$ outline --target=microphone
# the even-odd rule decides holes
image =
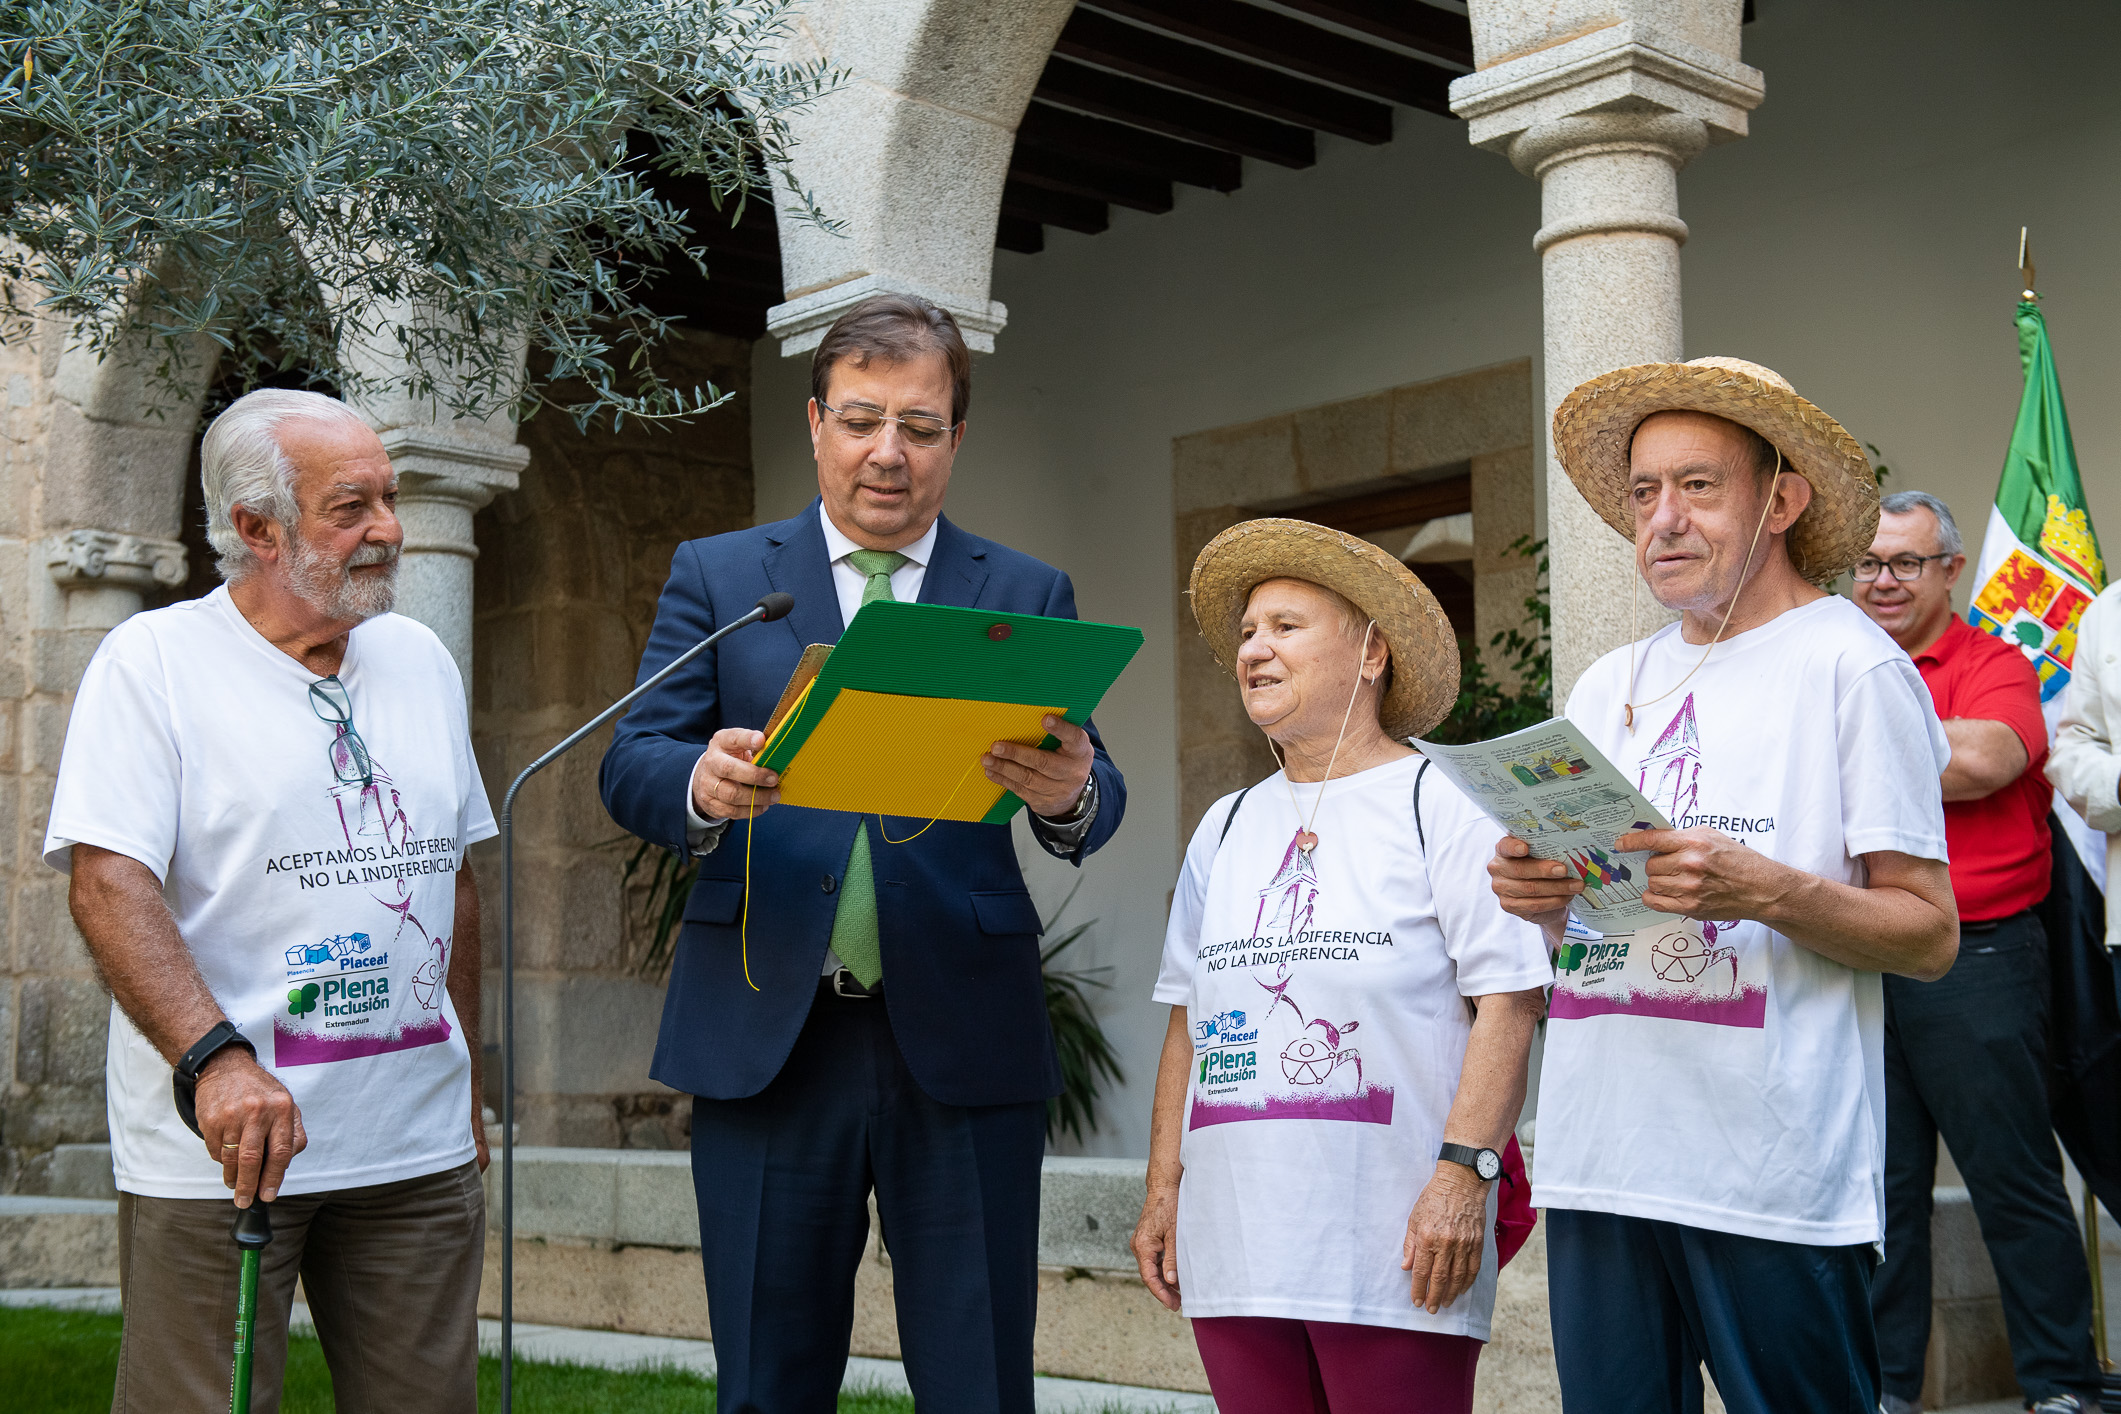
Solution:
[[[503,1088],[502,1125],[502,1254],[500,1407],[504,1414],[512,1412],[512,1278],[515,1061],[512,813],[517,794],[529,778],[545,768],[728,635],[754,623],[774,621],[786,617],[794,607],[793,595],[776,591],[761,598],[750,612],[711,633],[532,762],[513,781],[505,794],[499,822],[504,860],[504,929],[502,943],[502,1001],[501,1008]]]

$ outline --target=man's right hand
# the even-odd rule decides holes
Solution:
[[[779,775],[752,764],[753,757],[765,746],[765,734],[750,729],[730,728],[716,732],[692,772],[691,792],[694,809],[704,819],[733,820],[755,818],[778,801]]]
[[[226,1046],[209,1060],[198,1080],[195,1095],[198,1123],[210,1158],[222,1165],[225,1185],[234,1190],[236,1207],[247,1208],[254,1197],[273,1202],[292,1157],[306,1147],[307,1139],[297,1105],[286,1088],[244,1049]]]
[[[1551,943],[1557,943],[1566,926],[1570,900],[1583,891],[1583,883],[1563,862],[1533,858],[1529,843],[1507,835],[1499,843],[1488,867],[1493,889],[1504,911],[1541,927]]]

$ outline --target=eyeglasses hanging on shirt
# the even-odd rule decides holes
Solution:
[[[940,445],[953,429],[952,425],[939,418],[918,415],[890,417],[877,410],[856,405],[843,410],[834,408],[818,399],[818,405],[836,419],[847,436],[857,440],[865,440],[875,435],[887,421],[899,424],[902,437],[910,444],[925,448]]]
[[[350,696],[344,684],[333,674],[311,684],[308,688],[312,709],[320,719],[334,726],[336,731],[328,750],[335,778],[343,783],[360,785],[365,789],[375,784],[373,766],[366,746],[353,724]]]

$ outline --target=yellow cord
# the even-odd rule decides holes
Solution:
[[[740,926],[740,945],[745,981],[755,991],[761,991],[752,980],[748,967],[748,916],[751,887],[751,843],[756,821],[756,788],[754,784],[750,797],[751,817],[747,819],[744,888]],[[879,833],[886,843],[896,845],[913,842],[944,817],[939,814],[912,835],[899,839],[892,839],[885,830],[884,817],[879,815]],[[976,756],[944,802],[942,809],[946,812],[980,761]]]
[[[908,843],[918,838],[942,818],[944,814],[940,813],[912,835],[899,839],[891,839],[885,831],[884,816],[878,815],[880,835],[886,843],[896,845]],[[946,812],[972,772],[980,763],[981,758],[975,757],[972,763],[967,769],[943,804],[942,811]]]
[[[748,968],[748,908],[751,889],[751,849],[752,837],[755,832],[756,814],[755,805],[757,788],[755,784],[751,788],[750,802],[751,814],[746,823],[746,846],[744,892],[740,925],[740,945],[744,976],[747,983],[755,992],[760,990],[752,980]]]

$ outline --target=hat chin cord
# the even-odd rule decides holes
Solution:
[[[1706,662],[1731,622],[1738,601],[1743,591],[1765,522],[1772,510],[1783,467],[1783,458],[1778,446],[1776,450],[1776,466],[1770,480],[1770,491],[1741,569],[1740,580],[1718,630],[1700,658],[1674,686],[1655,697],[1639,703],[1632,700],[1637,674],[1636,648],[1639,642],[1639,590],[1643,576],[1639,572],[1631,586],[1630,666],[1628,680],[1630,699],[1624,703],[1624,724],[1630,736],[1635,729],[1635,708],[1653,705],[1677,693]]]
[[[1332,773],[1363,683],[1367,680],[1364,671],[1368,649],[1377,623],[1372,619],[1366,626],[1362,646],[1358,656],[1356,675],[1339,732],[1309,818],[1304,821],[1297,837],[1300,850],[1307,856],[1316,847],[1317,837],[1313,828],[1321,805],[1332,780]],[[1292,807],[1302,821],[1302,812],[1294,791],[1285,756],[1270,737],[1268,741],[1270,752],[1276,757],[1291,797]]]

